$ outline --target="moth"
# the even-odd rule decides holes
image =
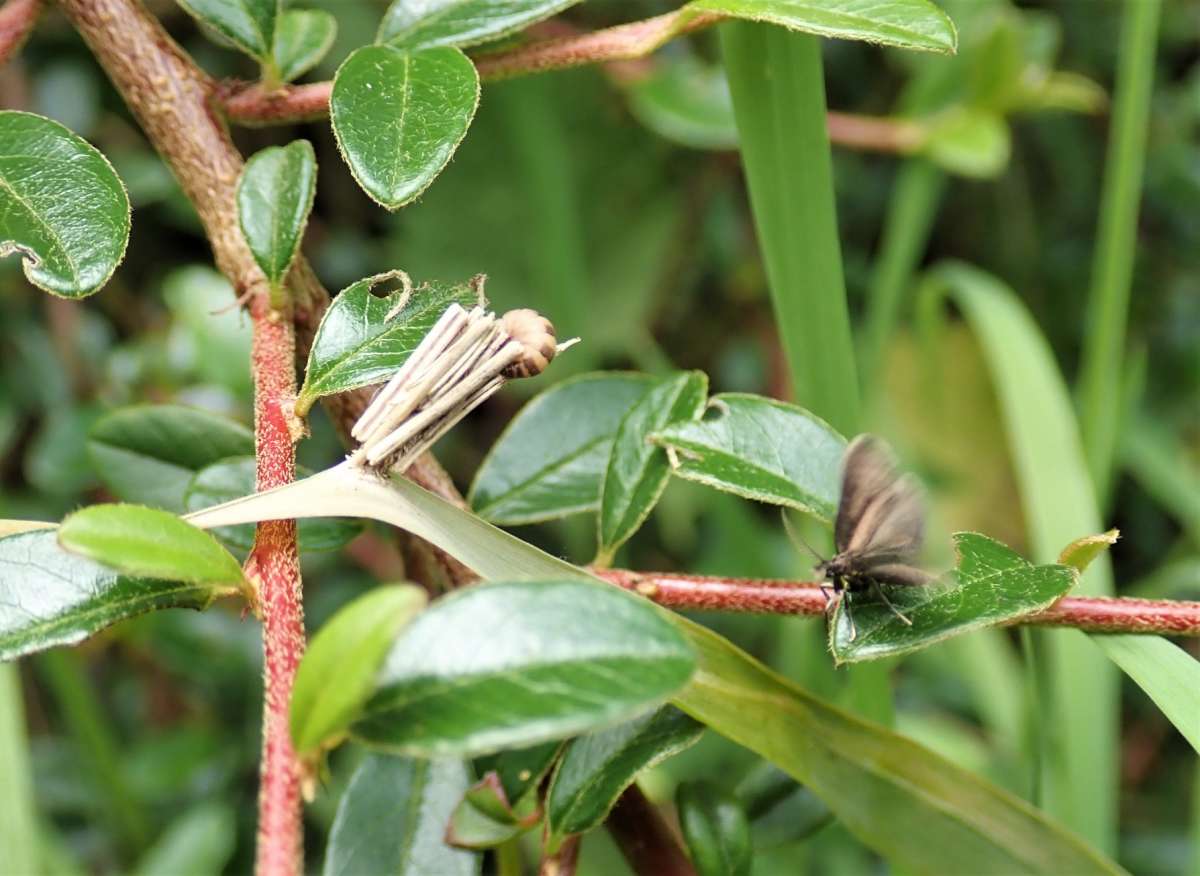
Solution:
[[[842,488],[834,530],[836,554],[815,567],[816,572],[831,585],[834,594],[831,598],[822,584],[830,611],[844,598],[851,629],[851,639],[856,638],[856,628],[848,609],[852,595],[870,590],[904,623],[911,625],[911,620],[899,611],[888,598],[883,586],[921,586],[929,583],[934,577],[912,564],[922,547],[924,532],[924,503],[922,489],[911,475],[898,475],[892,455],[881,440],[869,435],[860,435],[851,442],[844,453],[842,467]]]

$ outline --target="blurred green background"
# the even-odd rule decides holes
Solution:
[[[539,379],[511,385],[444,440],[438,453],[464,492],[486,450],[528,396],[570,374],[598,368],[706,370],[714,392],[740,390],[787,398],[789,389],[744,186],[715,34],[706,32],[615,72],[592,68],[485,85],[478,117],[454,161],[420,201],[392,215],[376,207],[350,178],[326,122],[233,133],[244,154],[304,136],[316,147],[321,176],[304,250],[329,289],[395,267],[422,279],[463,279],[484,271],[495,308],[536,307],[581,342]],[[878,327],[881,235],[902,185],[924,193],[928,207],[898,221],[920,243],[923,212],[931,223],[916,263],[961,259],[1004,279],[1029,309],[1069,383],[1078,373],[1086,319],[1118,42],[1120,4],[1106,0],[1049,0],[1023,4],[968,0],[946,5],[961,30],[960,56],[937,59],[837,41],[823,45],[829,107],[843,112],[908,117],[939,128],[924,158],[834,148],[834,170],[849,302],[860,342],[869,428],[887,436],[928,485],[935,501],[931,561],[948,562],[950,530],[978,529],[1025,550],[1025,525],[1000,413],[974,335],[954,318],[935,344],[912,329],[911,271],[899,271],[897,324]],[[66,303],[31,289],[13,258],[0,262],[0,517],[52,519],[105,495],[83,449],[88,424],[105,411],[131,402],[185,402],[250,422],[249,323],[236,312],[191,209],[72,29],[51,9],[20,57],[0,72],[5,105],[55,117],[108,154],[131,192],[134,224],[127,257],[108,287],[83,303]],[[248,872],[253,858],[261,667],[257,625],[219,607],[206,613],[166,612],[119,626],[74,650],[47,654],[20,664],[42,833],[64,872]],[[1169,597],[1200,597],[1200,3],[1166,0],[1162,11],[1131,301],[1127,385],[1111,388],[1126,424],[1105,522],[1124,533],[1112,554],[1119,593]],[[1021,678],[1016,640],[996,633],[917,653],[894,670],[897,728],[1006,786],[1019,786]],[[1195,753],[1129,681],[1123,682],[1120,861],[1139,874],[1196,872]],[[777,512],[675,480],[649,523],[618,555],[618,566],[754,576],[805,577],[811,563],[788,544]],[[816,621],[720,616],[705,620],[818,693],[836,698],[846,675],[830,670]],[[863,872],[884,869],[834,824],[801,843],[785,830],[756,873]],[[348,556],[316,554],[305,557],[307,620],[313,628],[371,580]],[[698,747],[654,770],[643,786],[665,801],[679,779],[698,776],[739,778],[750,758],[709,734]],[[211,43],[174,3],[150,2],[175,37],[215,76],[253,76],[240,57]],[[320,0],[339,20],[338,44],[311,79],[329,78],[349,49],[372,40],[383,2]],[[585,563],[595,547],[591,517],[520,530],[521,536]],[[330,785],[308,809],[308,868],[314,869],[354,752],[339,752]],[[590,0],[565,18],[593,28],[667,11],[675,4],[636,0]],[[300,459],[314,469],[338,460],[342,448],[320,411]],[[618,873],[624,865],[600,831],[585,840],[582,873]]]

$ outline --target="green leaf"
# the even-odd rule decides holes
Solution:
[[[650,74],[632,84],[628,93],[630,109],[642,124],[669,140],[691,148],[725,150],[737,148],[738,138],[728,83],[721,66],[701,64],[694,56],[686,55],[662,57]]]
[[[351,733],[366,742],[392,750],[428,756],[471,755],[558,738],[620,721],[665,699],[687,681],[694,665],[688,647],[668,621],[649,603],[608,586],[578,581],[525,582],[479,585],[441,599],[403,632],[388,656],[377,678],[377,691]],[[479,647],[484,634],[488,647]]]
[[[1136,682],[1196,751],[1200,753],[1200,662],[1181,648],[1161,637],[1144,635],[1098,635],[1089,637],[1102,652]]]
[[[562,745],[558,740],[523,748],[506,750],[481,757],[476,760],[477,771],[484,776],[493,773],[497,776],[505,799],[515,804],[527,795],[547,773]]]
[[[452,760],[418,760],[371,753],[366,756],[356,770],[340,802],[330,834],[323,871],[324,876],[358,876],[362,874],[390,874],[394,876],[475,876],[480,870],[480,857],[475,853],[448,846],[443,838],[452,812],[471,780],[463,763]]]
[[[736,18],[765,22],[824,37],[857,40],[910,49],[953,54],[957,45],[957,33],[949,17],[929,0],[694,0],[685,8],[699,12],[714,12]]]
[[[134,872],[134,876],[159,876],[163,874],[219,874],[224,872],[235,850],[236,828],[236,814],[229,803],[206,802],[195,805],[170,823],[162,834],[143,856]]]
[[[251,56],[262,61],[270,59],[280,0],[178,0],[181,6],[196,19]]]
[[[152,610],[176,607],[204,609],[216,598],[236,590],[203,584],[133,578],[59,548],[56,530],[21,533],[0,540],[0,660],[7,660],[53,647],[75,644],[113,623]]]
[[[536,795],[531,794],[511,804],[497,772],[488,772],[481,781],[471,787],[456,807],[446,834],[447,841],[454,845],[469,848],[494,848],[534,827],[543,817]],[[548,745],[552,755],[558,751],[558,743]]]
[[[827,805],[809,789],[798,783],[789,775],[765,760],[760,760],[758,764],[737,786],[736,795],[751,822],[754,848],[759,851],[805,839],[830,823],[834,818]]]
[[[676,422],[650,437],[652,441],[674,451],[678,465],[673,465],[673,473],[746,498],[796,508],[830,522],[835,514],[840,490],[840,467],[846,441],[821,419],[797,406],[749,394],[727,393],[714,396],[703,419],[690,422]]]
[[[479,97],[479,78],[474,64],[457,48],[444,47],[408,52],[385,46],[367,46],[352,52],[336,73],[330,99],[331,122],[341,151],[359,185],[382,206],[393,211],[417,198],[446,166],[465,135],[474,116]]]
[[[582,375],[557,383],[524,406],[492,447],[476,474],[467,498],[478,515],[496,524],[509,525],[537,522],[599,508],[602,485],[616,431],[623,417],[653,384],[652,376],[630,373],[606,372]]]
[[[666,452],[648,441],[651,434],[673,423],[693,421],[702,413],[707,393],[707,378],[703,373],[693,371],[660,380],[627,412],[617,429],[604,478],[598,524],[601,556],[609,556],[637,530],[656,504],[671,475]]]
[[[574,5],[580,0],[428,0],[416,4],[408,0],[394,0],[382,20],[378,35],[378,42],[409,49],[443,46],[470,46],[508,36]]]
[[[0,255],[21,254],[25,275],[32,284],[50,293],[69,298],[80,298],[93,294],[106,283],[124,256],[130,229],[130,205],[124,186],[108,161],[98,150],[57,122],[30,113],[0,110]]]
[[[257,462],[254,456],[241,456],[222,460],[198,470],[187,485],[183,504],[187,511],[194,512],[255,492]],[[324,552],[338,550],[362,533],[362,524],[356,520],[330,517],[301,519],[298,524],[298,539],[301,552]],[[214,532],[222,541],[235,550],[248,551],[252,547],[256,530],[252,523],[239,526],[220,528]],[[306,477],[312,474],[310,470],[297,466],[297,477]]]
[[[425,606],[427,601],[424,591],[413,585],[404,584],[379,587],[356,599],[338,611],[314,636],[297,670],[290,712],[291,737],[297,752],[302,756],[315,751],[332,738],[342,733],[353,721],[372,692],[374,676],[397,635]]]
[[[118,409],[98,420],[88,433],[87,453],[95,472],[118,499],[142,504],[153,505],[177,512],[184,511],[186,491],[196,471],[228,457],[254,454],[254,436],[250,430],[240,424],[201,410],[175,405],[144,405]]]
[[[1089,565],[1117,541],[1119,537],[1119,531],[1114,528],[1104,533],[1082,537],[1069,544],[1060,554],[1058,560],[1059,564],[1073,567],[1080,573],[1084,572]]]
[[[722,735],[773,762],[816,793],[833,810],[840,824],[899,870],[930,873],[1010,874],[1015,873],[1063,874],[1122,873],[1119,868],[1028,803],[908,739],[832,707],[774,673],[714,633],[680,617],[675,620],[697,650],[699,666],[691,684],[672,702]]]
[[[805,693],[714,633],[664,611],[660,614],[683,632],[696,650],[699,665],[691,683],[672,697],[673,703],[722,735],[780,766],[824,800],[847,828],[898,867],[920,872],[1039,873],[1119,873],[1119,869],[1024,801],[918,745],[879,726],[848,715]],[[571,566],[400,478],[384,483],[342,465],[285,489],[252,497],[221,515],[208,514],[208,522],[221,525],[272,516],[276,505],[316,496],[334,506],[398,525],[444,549],[486,578],[565,578],[581,582],[596,581],[585,570]],[[594,618],[608,614],[603,606],[593,607]],[[496,633],[496,641],[511,642],[512,636]],[[494,613],[482,622],[494,631]]]
[[[1011,137],[1009,127],[1003,116],[986,110],[957,108],[940,114],[930,122],[920,149],[923,155],[944,169],[963,176],[988,179],[998,176],[1007,166],[1011,151]]]
[[[1050,347],[1015,292],[994,277],[964,264],[948,263],[932,269],[917,301],[941,316],[941,298],[948,295],[978,339],[999,402],[1034,561],[1053,562],[1066,542],[1104,529],[1086,464],[1070,397]],[[1033,669],[1041,675],[1047,695],[1037,711],[1045,727],[1038,740],[1043,747],[1039,780],[1047,810],[1102,850],[1115,848],[1117,805],[1117,676],[1107,667],[1096,663],[1094,652],[1082,637],[1055,631],[1034,631],[1033,637],[1040,660]],[[1077,595],[1112,595],[1111,563],[1102,555],[1081,575]],[[1070,739],[1070,746],[1054,741]]]
[[[270,147],[262,150],[249,159],[238,182],[237,199],[239,222],[244,237],[256,262],[275,290],[281,285],[298,251],[315,193],[316,161],[311,144],[304,140],[297,140],[285,147]]]
[[[676,794],[676,804],[680,825],[697,872],[698,876],[749,876],[753,859],[750,828],[746,815],[736,799],[712,783],[704,781],[689,781],[680,785]]]
[[[620,795],[636,778],[639,772],[693,745],[703,733],[703,726],[673,707],[666,706],[623,724],[573,739],[567,745],[557,766],[545,799],[551,848],[555,847],[568,835],[586,832],[602,823]]]
[[[68,550],[105,564],[131,575],[161,578],[210,586],[233,585],[241,589],[249,586],[236,559],[208,533],[168,512],[143,506],[122,504],[99,504],[84,508],[66,517],[57,531],[59,543]]]
[[[912,623],[906,624],[872,593],[854,594],[852,601],[840,600],[830,621],[830,649],[838,664],[907,653],[970,630],[1003,623],[1049,607],[1075,584],[1078,570],[1066,565],[1033,565],[1005,545],[980,534],[965,532],[954,535],[958,558],[958,568],[926,586],[888,587],[888,598]]]
[[[281,80],[285,82],[292,81],[312,69],[326,55],[333,44],[337,31],[337,19],[325,10],[286,10],[279,16],[276,26],[273,50],[274,62]]]
[[[400,367],[449,306],[456,302],[468,309],[482,302],[481,287],[474,284],[427,283],[413,291],[402,308],[388,318],[407,292],[399,290],[381,296],[372,292],[375,286],[398,277],[407,285],[407,276],[397,270],[362,279],[339,293],[322,317],[308,358],[305,381],[296,401],[296,413],[304,416],[319,397],[385,381]]]
[[[34,873],[46,867],[48,862],[40,860],[38,836],[38,812],[34,792],[30,759],[30,739],[26,726],[24,700],[19,669],[14,665],[0,665],[0,773],[6,777],[0,788],[0,810],[6,814],[0,821],[0,848],[4,849],[5,867],[13,873]]]

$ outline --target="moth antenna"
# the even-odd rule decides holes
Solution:
[[[793,547],[798,550],[802,547],[810,553],[818,563],[825,563],[827,559],[822,556],[814,549],[807,542],[793,526],[791,522],[786,509],[781,508],[781,517],[784,529],[787,536]]]

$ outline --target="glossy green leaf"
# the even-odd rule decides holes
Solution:
[[[321,10],[294,9],[285,11],[279,16],[276,26],[273,50],[274,62],[282,81],[287,82],[302,76],[322,60],[332,46],[337,33],[337,20],[331,13]]]
[[[78,299],[96,292],[106,283],[124,256],[130,229],[130,204],[123,185],[107,159],[97,150],[58,122],[30,113],[0,110],[0,256],[20,254],[27,280],[48,293]]]
[[[629,90],[629,103],[631,111],[644,125],[667,139],[685,146],[702,149],[735,149],[739,143],[728,84],[723,69],[715,65],[706,65],[689,55],[663,57],[648,76],[633,83]]]
[[[426,605],[427,598],[423,590],[412,584],[381,586],[347,604],[321,627],[310,643],[297,671],[290,710],[290,729],[295,750],[303,756],[316,750],[332,738],[343,733],[356,717],[373,690],[374,677],[396,636]]]
[[[711,631],[677,617],[697,653],[699,665],[692,683],[672,702],[714,730],[776,764],[816,793],[834,812],[840,824],[897,868],[922,873],[1018,874],[1117,874],[1123,871],[1027,802],[903,737],[830,706],[776,674]]]
[[[0,661],[58,646],[75,644],[113,623],[148,611],[176,607],[204,609],[217,597],[234,592],[236,588],[194,583],[133,578],[59,548],[56,531],[48,530],[15,535],[0,539]]]
[[[456,302],[468,309],[481,303],[481,288],[473,284],[430,283],[414,289],[403,307],[396,310],[406,293],[400,289],[381,296],[372,290],[381,283],[399,278],[407,279],[401,272],[393,271],[361,280],[339,293],[322,317],[308,359],[305,380],[297,399],[296,412],[302,416],[322,396],[385,381],[399,368],[450,305]]]
[[[140,405],[119,409],[99,419],[88,433],[87,453],[95,472],[118,499],[179,512],[184,510],[186,492],[195,472],[228,457],[252,455],[254,451],[254,435],[246,427],[222,417],[201,410],[175,405]]]
[[[394,0],[382,20],[378,35],[378,42],[409,49],[437,46],[470,46],[507,36],[554,15],[580,0],[426,0],[417,4],[409,0]]]
[[[617,428],[628,411],[648,390],[654,381],[650,376],[631,373],[607,372],[577,376],[554,385],[524,406],[495,443],[476,474],[468,496],[474,511],[485,519],[498,524],[511,525],[548,520],[598,508],[603,480]]]
[[[99,504],[86,507],[67,516],[57,530],[59,544],[68,550],[135,576],[155,577],[216,587],[230,585],[240,588],[247,587],[239,562],[208,533],[165,511],[144,506],[121,504]]]
[[[323,870],[324,876],[360,876],[364,874],[388,874],[392,876],[474,876],[479,872],[480,858],[476,853],[454,848],[446,843],[444,836],[453,809],[470,784],[469,772],[461,762],[450,760],[420,760],[369,753],[356,770],[340,802],[330,835]]]
[[[257,464],[254,456],[241,456],[222,460],[198,470],[187,485],[183,503],[186,511],[193,512],[253,493],[255,489]],[[298,539],[301,552],[321,552],[338,550],[360,534],[363,527],[359,521],[342,518],[318,518],[300,519],[298,526]],[[224,543],[236,550],[247,551],[252,547],[256,530],[252,523],[239,526],[220,528],[214,532]],[[302,467],[297,467],[297,477],[308,477],[312,472]]]
[[[704,417],[697,421],[673,423],[652,436],[650,440],[674,451],[673,474],[748,498],[796,508],[828,521],[835,515],[840,489],[840,469],[845,440],[823,421],[798,406],[750,394],[727,393],[714,396]]]
[[[660,497],[670,476],[666,450],[649,442],[649,436],[673,423],[690,423],[703,412],[708,386],[706,376],[700,372],[685,372],[659,381],[629,409],[617,428],[603,481],[598,525],[601,556],[609,556],[640,527]]]
[[[601,824],[623,790],[633,783],[639,772],[689,747],[697,741],[703,732],[703,726],[674,707],[667,706],[620,725],[576,738],[568,742],[556,768],[546,798],[546,811],[552,848],[569,834],[583,833]]]
[[[851,832],[898,867],[920,872],[1025,873],[1120,873],[1116,866],[1022,800],[909,740],[829,706],[771,671],[713,632],[664,611],[660,615],[682,631],[695,650],[699,665],[691,683],[671,697],[674,704],[724,736],[771,761],[814,791]],[[215,526],[273,516],[278,503],[302,505],[315,495],[330,506],[322,513],[356,513],[400,526],[446,550],[485,578],[595,580],[584,570],[567,564],[398,477],[385,483],[342,465],[279,491],[256,495],[206,519]],[[475,626],[495,631],[500,608]],[[593,618],[610,614],[604,607],[590,603]],[[496,641],[509,642],[515,637],[496,633]]]
[[[746,814],[737,800],[715,784],[704,781],[689,781],[680,785],[676,794],[676,806],[682,831],[698,876],[749,876],[753,859],[750,828]]]
[[[957,568],[926,586],[887,587],[887,597],[912,623],[903,623],[873,592],[854,593],[851,601],[841,600],[834,610],[830,625],[830,649],[838,663],[876,658],[909,652],[970,630],[1003,623],[1046,608],[1069,591],[1077,579],[1077,570],[1067,565],[1033,565],[1006,546],[978,533],[956,533]]]
[[[270,59],[280,0],[178,0],[181,6],[199,21],[248,54],[260,60]]]
[[[444,47],[408,52],[385,46],[366,46],[350,55],[336,73],[330,99],[330,118],[341,151],[359,185],[379,204],[393,211],[417,198],[449,162],[473,119],[479,97],[479,78],[474,64],[457,48]]]
[[[1137,683],[1196,751],[1200,754],[1200,661],[1173,643],[1157,636],[1141,635],[1097,635],[1090,638],[1102,652]]]
[[[387,749],[428,756],[471,755],[558,738],[620,721],[665,699],[687,681],[694,665],[688,647],[671,625],[650,603],[609,587],[577,580],[483,584],[445,597],[416,619],[397,640],[377,677],[377,691],[351,732],[362,740]]]
[[[701,12],[714,12],[731,17],[774,24],[824,37],[857,40],[902,48],[953,54],[957,44],[957,33],[949,17],[933,3],[926,0],[692,0],[686,8]]]
[[[316,177],[316,160],[311,144],[304,140],[297,140],[284,147],[268,147],[253,155],[246,164],[237,186],[237,205],[241,230],[255,260],[274,289],[281,285],[298,251],[314,198]]]

